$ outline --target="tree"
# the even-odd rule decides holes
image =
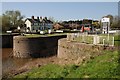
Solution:
[[[111,26],[112,29],[120,29],[120,17],[116,16],[113,17],[113,22]]]
[[[100,28],[100,24],[99,21],[95,20],[96,21],[92,21],[92,26],[94,26],[94,28],[98,28],[96,29]]]
[[[10,21],[8,16],[3,15],[2,18],[2,30],[3,32],[10,29],[9,27],[11,26]]]
[[[19,25],[20,27],[24,24],[22,19],[25,17],[22,15],[21,15],[20,11],[16,10],[17,11],[6,11],[2,16],[2,25],[3,31],[10,30],[8,29],[15,27],[13,28],[17,28]]]
[[[53,18],[55,17],[49,17],[48,19],[54,23],[56,23],[55,19]]]
[[[120,29],[120,18],[117,14],[117,16],[114,16],[110,14],[106,15],[108,16],[102,16],[105,17],[110,18],[110,25],[111,29]]]

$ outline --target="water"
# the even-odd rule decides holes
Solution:
[[[1,49],[0,50],[2,50],[2,73],[3,75],[7,73],[12,70],[13,70],[13,71],[21,68],[22,67],[27,66],[32,67],[38,65],[36,64],[45,65],[49,63],[55,63],[53,62],[58,63],[58,60],[56,56],[54,56],[46,58],[33,58],[25,59],[12,57],[9,56],[13,54],[11,54],[13,50],[12,48],[3,48]]]
[[[14,70],[17,69],[21,67],[31,60],[32,59],[28,59],[14,58],[9,55],[13,55],[12,54],[13,49],[11,48],[2,48],[2,72],[3,74],[10,71],[10,70]]]

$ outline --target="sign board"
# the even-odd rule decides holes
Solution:
[[[110,22],[110,18],[102,18],[101,22]]]

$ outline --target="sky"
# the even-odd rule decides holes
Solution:
[[[54,19],[59,21],[63,20],[61,21],[68,20],[74,20],[89,19],[93,19],[98,20],[102,18],[104,16],[110,14],[114,16],[114,15],[118,15],[118,2],[2,2],[2,13],[3,13],[7,10],[19,10],[22,14],[23,15],[27,18],[28,17],[35,16],[35,17],[39,16],[48,17],[54,17]]]
[[[120,0],[1,0],[1,2],[118,2]]]

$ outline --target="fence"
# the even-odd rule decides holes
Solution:
[[[67,40],[70,41],[76,41],[82,43],[90,44],[99,45],[105,45],[114,46],[114,36],[107,34],[109,35],[88,35],[88,33],[86,32],[84,33],[68,33],[67,36]]]

